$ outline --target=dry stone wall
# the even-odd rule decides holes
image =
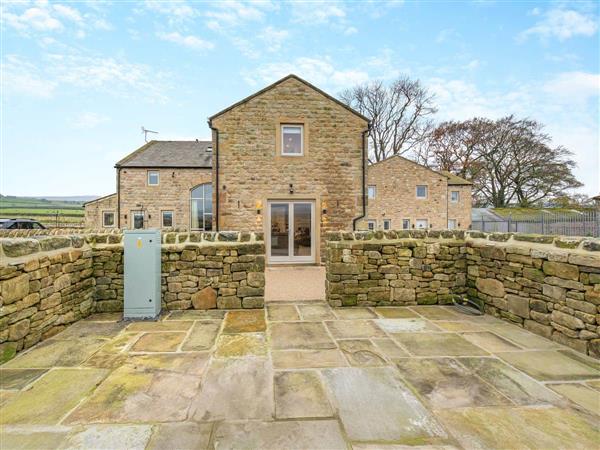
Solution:
[[[122,311],[124,290],[122,233],[98,233],[97,234],[40,236],[27,238],[0,238],[0,362],[11,358],[15,353],[57,333],[67,325],[96,312]],[[212,233],[206,232],[188,233],[172,232],[163,234],[162,257],[162,307],[166,310],[195,308],[199,309],[262,308],[264,304],[264,276],[265,260],[262,234],[230,232]]]
[[[600,357],[600,241],[561,237],[500,234],[489,234],[471,232],[467,250],[467,279],[469,295],[483,300],[486,312],[520,325],[533,332],[596,357]]]
[[[443,304],[452,302],[454,296],[465,294],[482,305],[487,313],[519,325],[533,332],[600,359],[600,240],[533,235],[450,231],[412,231],[333,233],[328,234],[326,267],[327,273],[326,289],[328,302],[333,306],[378,305]]]
[[[333,306],[350,306],[361,305],[368,306],[427,304],[442,304],[451,303],[454,295],[466,292],[466,252],[464,232],[458,231],[428,232],[420,230],[410,231],[391,231],[332,233],[328,234],[326,267],[327,273],[326,289],[328,302]]]

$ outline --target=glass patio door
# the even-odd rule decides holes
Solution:
[[[314,227],[314,203],[306,201],[274,201],[269,203],[269,239],[268,243],[270,262],[277,263],[314,262],[315,250]]]

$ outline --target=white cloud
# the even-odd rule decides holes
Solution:
[[[544,13],[541,20],[537,22],[534,26],[521,33],[518,37],[519,40],[523,40],[532,35],[536,35],[543,39],[556,38],[562,41],[577,36],[591,37],[598,31],[598,21],[596,17],[573,10],[557,8],[551,9]]]
[[[64,17],[64,18],[77,23],[81,23],[83,20],[83,18],[79,12],[79,11],[69,6],[59,4],[55,4],[53,8],[59,16]]]
[[[2,82],[2,90],[4,94],[13,95],[23,95],[42,98],[51,98],[57,85],[55,81],[49,80],[44,77],[40,70],[32,64],[15,55],[6,55],[1,64]]]
[[[341,2],[334,1],[316,2],[294,2],[291,4],[292,8],[292,20],[295,22],[307,25],[320,25],[329,23],[338,19],[344,19],[346,16],[346,12],[344,6]]]
[[[224,29],[237,27],[247,22],[251,22],[262,21],[265,16],[265,12],[277,9],[277,4],[269,1],[247,1],[226,0],[214,3],[207,3],[213,8],[201,13],[208,18],[207,25],[211,30],[220,31]]]
[[[329,60],[323,59],[304,57],[300,57],[291,62],[271,63],[265,64],[250,72],[243,74],[246,81],[253,86],[270,83],[292,73],[297,75],[316,85],[329,89],[335,92],[342,89],[350,87],[368,80],[369,76],[367,72],[361,70],[347,69],[336,69]]]
[[[197,16],[198,12],[192,7],[184,1],[170,0],[172,1],[146,0],[145,3],[146,8],[151,11],[168,16],[171,24],[187,21]]]
[[[584,103],[591,98],[596,97],[600,95],[600,74],[596,74],[578,71],[560,73],[552,79],[543,84],[543,90],[549,94],[557,97],[557,100],[562,101]]]
[[[99,125],[110,121],[110,118],[107,116],[92,112],[85,112],[70,120],[71,125],[75,128],[80,129],[90,129],[94,128]]]
[[[64,29],[62,22],[51,15],[51,11],[49,9],[42,7],[33,7],[27,9],[20,14],[7,11],[3,11],[2,18],[2,22],[15,29],[22,31],[26,31],[30,29],[38,31],[56,31]]]
[[[262,40],[266,46],[267,50],[271,52],[275,52],[279,51],[284,41],[289,38],[290,34],[287,30],[283,29],[277,29],[271,26],[268,26],[261,31],[258,36]]]
[[[213,43],[199,38],[195,36],[191,35],[184,36],[177,32],[173,32],[169,33],[160,32],[156,34],[158,38],[162,40],[172,42],[185,47],[197,50],[209,50],[215,48]]]

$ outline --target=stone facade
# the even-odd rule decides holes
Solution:
[[[328,235],[326,268],[327,272],[327,300],[333,306],[374,305],[437,304],[451,303],[455,296],[465,294],[483,306],[486,312],[524,327],[528,330],[600,359],[600,241],[596,239],[568,238],[550,236],[452,231],[411,231],[332,233]]]
[[[434,304],[443,304],[452,303],[453,295],[466,292],[466,253],[464,233],[456,232],[430,233],[431,238],[425,240],[427,231],[407,231],[335,233],[328,234],[326,269],[327,273],[326,290],[328,302],[333,306],[368,306]]]
[[[369,198],[366,218],[360,222],[360,229],[367,230],[368,220],[375,221],[375,229],[384,230],[384,221],[389,221],[391,229],[403,229],[405,219],[409,221],[409,229],[419,228],[419,221],[427,220],[427,228],[439,230],[449,228],[449,220],[454,220],[456,229],[468,229],[471,223],[471,188],[469,184],[457,185],[452,183],[447,176],[400,156],[393,156],[383,161],[369,165],[367,175],[367,185],[375,188],[375,198]],[[427,198],[421,198],[416,196],[417,185],[427,185]],[[458,201],[452,202],[451,197],[451,191],[458,191]]]
[[[190,229],[190,194],[192,189],[198,185],[205,183],[212,183],[212,174],[210,169],[184,168],[151,169],[137,168],[121,168],[119,182],[120,202],[120,227],[126,229],[133,229],[133,212],[143,209],[145,222],[143,228],[172,228],[162,226],[162,211],[173,211],[173,228]],[[148,170],[159,171],[159,182],[157,186],[148,185]]]
[[[0,361],[11,358],[15,353],[59,332],[66,326],[94,312],[122,311],[124,290],[122,233],[93,234],[28,238],[0,238]],[[265,266],[264,245],[260,234],[230,232],[214,233],[205,232],[181,233],[172,232],[163,234],[162,261],[162,307],[166,311],[191,308],[202,309],[262,308],[264,304],[264,270]]]
[[[316,221],[321,235],[332,230],[351,230],[353,219],[362,213],[362,161],[363,133],[367,128],[367,121],[346,109],[309,85],[294,77],[289,77],[260,94],[212,118],[212,126],[218,130],[218,145],[213,134],[213,147],[219,151],[219,211],[220,229],[234,229],[266,232],[267,201],[277,199],[301,199],[315,202]],[[304,156],[282,156],[279,148],[280,126],[287,123],[304,125]]]
[[[88,202],[84,204],[85,214],[85,220],[84,218],[85,227],[93,229],[114,228],[117,226],[117,200],[118,202],[117,194],[113,194]],[[104,213],[108,214],[112,213],[114,221],[113,220],[113,225],[106,226],[103,221]]]

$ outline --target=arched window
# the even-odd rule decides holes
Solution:
[[[191,230],[199,230],[212,231],[212,184],[208,183],[199,185],[192,189],[190,203],[191,201]]]

